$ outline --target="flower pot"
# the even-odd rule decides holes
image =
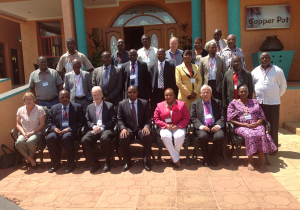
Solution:
[[[276,37],[278,36],[276,35],[272,36],[268,36],[265,38],[267,38],[263,43],[260,48],[260,50],[265,52],[268,51],[280,51],[284,49],[284,47],[280,40]]]

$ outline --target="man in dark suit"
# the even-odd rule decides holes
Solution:
[[[147,87],[149,79],[149,74],[147,66],[147,64],[143,62],[138,61],[137,58],[137,52],[134,48],[129,51],[129,61],[122,65],[121,70],[123,74],[123,84],[124,98],[127,99],[128,97],[127,91],[130,85],[131,86],[135,86],[139,89],[138,90],[139,93],[138,98],[144,99],[148,101],[149,95],[147,91],[148,87]]]
[[[127,91],[129,100],[127,99],[119,103],[118,115],[117,116],[119,130],[121,131],[120,136],[120,146],[126,162],[124,168],[123,166],[123,171],[127,171],[132,165],[131,161],[130,142],[135,139],[135,136],[142,141],[143,145],[143,158],[144,166],[145,170],[150,171],[151,169],[150,161],[149,161],[152,143],[152,137],[150,134],[150,129],[151,123],[149,106],[147,105],[147,101],[142,99],[137,98],[138,94],[138,89],[134,86],[130,86]]]
[[[223,99],[222,101],[224,109],[225,110],[227,114],[227,108],[230,103],[233,99],[238,99],[238,91],[237,87],[241,84],[243,84],[247,85],[249,93],[248,98],[251,99],[253,98],[253,85],[251,72],[247,71],[248,70],[241,69],[242,63],[241,57],[240,57],[236,55],[232,57],[231,63],[233,67],[234,68],[230,70],[225,73],[224,78],[222,84],[222,95]]]
[[[103,101],[102,98],[103,94],[101,89],[98,85],[92,88],[92,95],[95,103],[89,105],[86,111],[87,126],[89,130],[86,134],[82,139],[81,142],[89,163],[93,163],[91,170],[90,168],[90,173],[94,173],[98,170],[99,166],[99,162],[95,150],[95,143],[99,138],[102,144],[105,155],[106,162],[102,172],[108,172],[111,168],[110,161],[111,155],[112,141],[114,137],[114,133],[113,132],[116,121],[116,115],[113,104]]]
[[[88,105],[92,103],[92,98],[91,93],[92,85],[90,77],[90,73],[86,71],[81,71],[80,69],[82,65],[80,60],[76,59],[75,58],[72,62],[73,71],[70,72],[65,75],[65,85],[64,89],[68,91],[70,94],[70,100],[71,102],[81,104],[84,110],[86,109]]]
[[[151,80],[149,84],[150,88],[151,108],[151,116],[153,116],[153,114],[156,108],[157,104],[165,100],[164,95],[164,91],[169,88],[173,90],[175,94],[175,98],[177,98],[178,92],[178,88],[176,84],[175,73],[175,68],[174,64],[170,63],[169,62],[165,60],[166,54],[164,49],[162,48],[161,48],[157,50],[158,62],[151,66],[149,71]]]
[[[212,42],[211,41],[208,45],[208,47],[209,55],[203,58],[201,58],[199,66],[199,70],[202,78],[202,85],[209,85],[212,89],[212,94],[215,99],[222,100],[222,87],[221,89],[223,77],[227,69],[224,57],[220,56],[216,54],[216,43]]]
[[[223,113],[222,102],[216,99],[212,98],[212,91],[211,87],[207,85],[203,85],[201,89],[201,98],[193,102],[191,106],[190,114],[191,118],[191,122],[193,123],[197,138],[200,143],[204,161],[203,160],[203,165],[207,167],[210,163],[213,167],[218,166],[217,157],[220,151],[225,137],[224,132],[222,128],[224,128],[224,124]],[[210,154],[209,155],[208,145],[209,141],[212,137],[213,142],[213,146]]]
[[[120,70],[120,68],[115,66],[111,65],[111,56],[109,52],[105,51],[104,51],[101,56],[101,61],[102,59],[103,66],[100,67],[95,69],[93,75],[93,86],[98,86],[102,89],[103,95],[103,100],[109,102],[113,103],[114,106],[117,106],[122,99],[120,92],[122,89],[122,73]]]
[[[67,164],[68,166],[64,173],[70,173],[75,169],[74,158],[75,160],[74,149],[74,144],[73,142],[79,128],[85,125],[86,121],[83,110],[82,105],[70,102],[70,95],[68,91],[62,90],[59,94],[59,99],[61,103],[55,105],[51,107],[51,109],[47,124],[48,124],[48,128],[52,132],[47,136],[46,141],[49,153],[51,158],[52,166],[49,170],[49,173],[53,173],[61,167],[59,149],[61,142],[66,152],[67,158]]]

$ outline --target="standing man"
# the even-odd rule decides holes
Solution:
[[[137,52],[134,48],[129,51],[129,61],[123,65],[122,64],[121,70],[123,74],[123,85],[124,97],[126,100],[128,96],[127,91],[130,85],[131,86],[136,86],[138,89],[138,97],[142,99],[148,100],[149,96],[148,91],[147,93],[148,86],[147,88],[148,83],[150,80],[148,71],[147,64],[141,61],[137,60]]]
[[[251,72],[248,71],[244,69],[243,70],[241,57],[237,56],[239,55],[234,55],[231,61],[233,69],[231,69],[225,73],[222,85],[222,99],[225,115],[226,117],[227,115],[227,108],[233,99],[238,99],[238,91],[237,87],[241,84],[243,84],[247,85],[249,93],[248,98],[248,99],[252,99],[253,95],[253,84],[252,79]]]
[[[170,49],[166,51],[166,61],[168,61],[170,63],[174,64],[174,66],[178,66],[178,65],[182,64],[183,60],[182,55],[183,51],[179,49],[178,48],[179,43],[178,42],[178,38],[174,37],[172,37],[169,42]]]
[[[257,67],[251,72],[253,80],[254,90],[255,96],[258,100],[263,110],[267,120],[271,123],[271,130],[270,134],[277,148],[278,148],[278,138],[279,116],[280,102],[280,98],[285,92],[287,87],[287,83],[282,69],[277,66],[270,63],[271,60],[269,52],[263,52],[260,56],[261,65]],[[277,154],[278,150],[272,154],[274,155]]]
[[[216,54],[216,43],[212,42],[208,44],[208,47],[209,55],[205,57],[200,60],[199,68],[202,78],[202,85],[209,85],[212,89],[212,93],[213,97],[219,100],[222,100],[222,89],[221,89],[223,77],[226,71],[227,71],[225,62],[224,58]]]
[[[122,65],[123,64],[129,61],[129,58],[128,53],[125,49],[125,44],[123,39],[119,39],[117,43],[117,45],[118,51],[112,54],[111,57],[111,64],[120,68]]]
[[[48,127],[51,132],[46,138],[46,142],[49,153],[51,158],[52,166],[49,170],[49,173],[52,173],[58,170],[61,166],[61,161],[59,151],[61,144],[64,148],[66,152],[67,160],[67,168],[64,173],[71,173],[75,168],[74,159],[75,161],[74,146],[74,139],[77,134],[78,129],[86,124],[86,121],[82,107],[80,104],[70,102],[70,95],[68,91],[62,90],[59,94],[59,98],[61,103],[54,105],[51,109],[49,117],[47,121]]]
[[[105,164],[102,172],[108,172],[111,168],[110,160],[112,155],[111,153],[112,149],[112,141],[114,137],[114,128],[116,121],[116,115],[113,104],[102,100],[102,96],[103,96],[101,88],[99,86],[95,86],[92,90],[92,95],[95,103],[89,105],[86,112],[87,126],[89,130],[82,139],[81,142],[86,155],[88,163],[93,163],[91,170],[90,168],[90,173],[94,173],[98,170],[99,166],[99,162],[95,150],[95,143],[100,139],[105,155]]]
[[[105,51],[101,54],[101,58],[103,66],[96,68],[93,74],[93,86],[98,86],[102,89],[103,95],[103,100],[114,104],[114,106],[118,106],[119,103],[122,99],[120,92],[122,89],[122,73],[120,70],[120,68],[113,65],[111,65],[111,55],[109,52]]]
[[[221,39],[222,35],[222,31],[220,29],[216,29],[214,33],[214,39],[211,40],[205,44],[205,49],[208,50],[209,45],[211,42],[216,43],[217,51],[219,54],[221,50],[227,46],[227,40],[223,39]]]
[[[138,60],[141,62],[145,62],[147,65],[149,70],[150,68],[150,66],[157,62],[157,55],[156,57],[157,52],[157,48],[151,46],[151,40],[149,35],[145,34],[141,37],[141,43],[142,41],[143,48],[139,49],[137,52],[138,56]]]
[[[127,171],[132,166],[131,159],[130,145],[130,141],[133,141],[136,137],[142,141],[143,147],[143,164],[146,171],[151,171],[150,156],[152,143],[153,139],[150,133],[151,120],[149,107],[146,100],[140,99],[138,97],[138,89],[134,86],[130,86],[128,89],[128,99],[120,102],[117,117],[119,130],[121,131],[120,136],[120,146],[125,160],[125,164],[122,171]]]
[[[56,69],[62,77],[62,75],[64,75],[63,69],[65,69],[65,72],[68,73],[72,71],[73,71],[72,62],[75,58],[76,59],[80,60],[82,65],[81,68],[83,71],[83,67],[84,65],[87,69],[87,71],[91,73],[94,69],[91,63],[85,55],[75,50],[75,40],[71,38],[68,38],[66,41],[68,51],[64,54],[61,57],[59,61]]]
[[[225,125],[223,114],[222,102],[211,97],[212,93],[211,87],[205,85],[201,86],[201,98],[193,102],[191,106],[190,115],[191,122],[193,123],[196,135],[200,144],[203,155],[203,165],[207,167],[211,164],[214,167],[218,166],[217,157],[221,150],[225,137],[223,129]],[[213,142],[213,146],[210,153],[209,152],[208,144],[212,137]]]
[[[232,34],[227,37],[227,42],[228,46],[221,50],[220,55],[224,57],[225,59],[227,70],[233,69],[232,68],[232,57],[235,55],[239,56],[241,58],[242,66],[241,68],[244,69],[246,69],[246,66],[243,51],[242,53],[242,49],[238,48],[236,45],[236,37]]]
[[[93,100],[91,94],[92,84],[89,72],[83,71],[81,69],[81,61],[77,59],[72,60],[72,65],[73,71],[66,74],[65,77],[65,85],[64,89],[68,91],[70,94],[70,100],[71,102],[81,104],[84,110],[86,110],[87,106],[92,103]]]
[[[38,63],[39,68],[31,73],[29,81],[30,92],[32,92],[36,98],[35,103],[41,106],[46,106],[50,109],[53,105],[57,104],[59,92],[61,91],[63,86],[63,82],[61,78],[57,72],[53,69],[48,68],[47,65],[47,61],[45,57],[44,56],[40,56],[37,60],[37,65]]]
[[[164,93],[166,89],[170,88],[174,91],[175,97],[176,98],[177,98],[178,92],[178,88],[176,84],[175,71],[175,66],[171,63],[165,60],[166,54],[164,49],[160,48],[157,52],[158,62],[152,66],[150,68],[150,87],[151,109],[151,116],[153,116],[153,114],[156,108],[157,104],[165,100]]]

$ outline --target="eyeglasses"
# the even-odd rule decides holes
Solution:
[[[211,94],[211,92],[201,92],[201,94],[206,95]]]

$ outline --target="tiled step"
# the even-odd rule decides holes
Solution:
[[[289,131],[292,132],[292,133],[300,136],[300,122],[284,122],[283,125],[284,128]]]

